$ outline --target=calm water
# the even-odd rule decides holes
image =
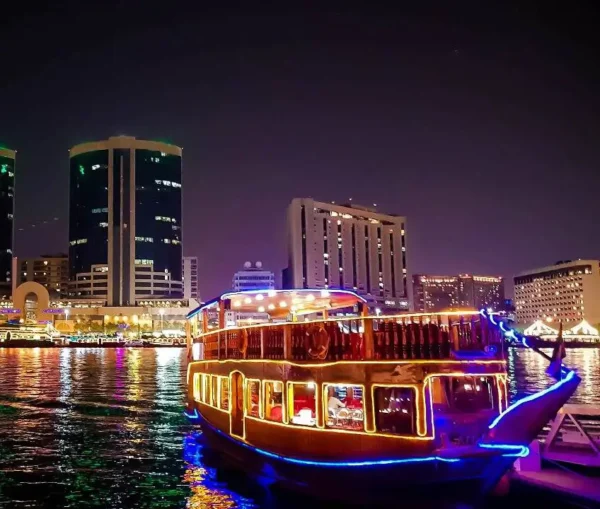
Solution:
[[[200,455],[191,428],[182,416],[185,375],[185,353],[182,349],[0,349],[0,507],[131,508],[166,508],[291,507],[291,500],[261,498],[239,474],[225,473]],[[522,395],[547,386],[548,380],[544,374],[545,364],[533,353],[522,350],[512,350],[509,363],[513,383],[511,387],[513,395]],[[583,373],[583,382],[574,398],[574,402],[600,404],[600,350],[571,350],[566,361]]]

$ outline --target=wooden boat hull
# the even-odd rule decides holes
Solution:
[[[505,454],[501,451],[492,451],[472,457],[458,458],[436,458],[425,456],[401,459],[388,463],[384,461],[363,466],[346,464],[342,462],[335,466],[330,463],[322,465],[314,462],[284,458],[263,450],[258,450],[220,431],[198,415],[202,432],[197,441],[197,447],[204,447],[220,456],[220,462],[225,462],[251,476],[261,484],[337,501],[370,503],[388,501],[392,498],[412,499],[421,501],[428,499],[458,500],[464,502],[478,500],[490,492],[515,460],[515,454]]]

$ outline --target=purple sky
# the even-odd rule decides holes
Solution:
[[[411,272],[513,274],[521,270],[571,258],[599,257],[598,213],[600,114],[598,56],[594,31],[600,19],[593,11],[525,11],[472,4],[468,11],[387,12],[338,15],[311,12],[238,14],[161,9],[145,14],[142,8],[85,13],[79,3],[49,13],[8,12],[8,25],[1,33],[3,68],[0,78],[0,142],[17,150],[17,255],[25,256],[67,249],[68,148],[75,143],[121,134],[171,141],[184,147],[184,253],[200,257],[200,291],[206,299],[229,287],[232,274],[247,260],[260,260],[278,274],[285,264],[285,209],[291,198],[308,196],[327,201],[348,199],[408,216],[409,258]]]

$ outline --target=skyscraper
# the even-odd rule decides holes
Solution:
[[[380,213],[375,209],[352,204],[338,205],[316,201],[306,198],[297,198],[288,206],[287,228],[289,261],[288,267],[284,272],[284,288],[338,288],[352,290],[365,297],[375,306],[398,310],[408,310],[408,288],[406,254],[406,217]]]
[[[13,249],[14,223],[14,202],[15,170],[16,152],[12,150],[0,147],[0,298],[10,296],[11,292],[11,278]]]
[[[199,298],[198,281],[198,257],[184,256],[183,259],[182,275],[183,281],[183,296],[186,300],[192,298],[197,300]]]
[[[74,296],[104,298],[110,306],[134,305],[136,300],[151,297],[182,297],[181,171],[182,165],[182,148],[170,144],[154,141],[138,140],[132,137],[118,136],[107,140],[80,144],[70,149],[70,192],[69,255],[71,290]]]

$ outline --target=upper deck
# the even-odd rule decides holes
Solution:
[[[352,292],[341,290],[270,290],[228,293],[199,307],[188,315],[190,322],[188,346],[192,348],[193,359],[259,359],[319,362],[430,359],[434,360],[483,358],[500,360],[504,358],[502,333],[476,310],[461,310],[430,314],[422,313],[369,316],[365,300]],[[263,317],[260,323],[238,326],[238,319],[245,316]]]

